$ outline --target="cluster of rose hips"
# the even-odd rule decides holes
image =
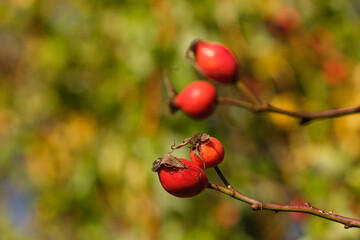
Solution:
[[[235,83],[238,79],[240,66],[234,54],[226,47],[220,44],[207,42],[197,39],[191,43],[186,55],[196,69],[207,78],[222,84],[228,84]],[[216,105],[217,91],[213,84],[207,81],[199,80],[193,82],[190,84],[172,99],[170,105],[172,112],[174,112],[180,109],[189,116],[198,120],[203,119],[211,115],[215,109]],[[193,60],[191,57],[191,52],[193,55]]]
[[[191,161],[184,159],[175,157],[168,153],[154,161],[152,170],[158,174],[161,183],[164,189],[171,194],[178,197],[191,197],[200,193],[208,186],[209,182],[205,173],[204,169],[215,167],[223,161],[224,155],[224,149],[219,140],[208,135],[199,133],[190,138],[186,138],[180,145],[171,147],[172,151],[190,144],[190,157]],[[235,83],[238,79],[240,66],[234,54],[227,48],[220,44],[207,42],[197,39],[191,43],[186,55],[188,59],[197,70],[207,78],[222,84],[228,84]],[[172,113],[180,109],[189,116],[195,119],[203,119],[211,115],[215,109],[217,102],[217,91],[213,84],[207,81],[198,80],[191,83],[183,90],[179,94],[175,94],[171,100],[170,105]],[[193,56],[190,56],[192,52]]]
[[[178,197],[192,197],[202,192],[208,186],[209,182],[204,170],[205,169],[215,167],[223,161],[224,157],[224,148],[218,139],[211,137],[207,134],[198,133],[192,137],[184,139],[182,143],[177,146],[173,145],[171,148],[173,151],[187,145],[190,145],[190,157],[191,161],[181,158],[177,158],[168,153],[153,162],[152,170],[158,173],[159,179],[161,184],[166,191],[171,194]]]

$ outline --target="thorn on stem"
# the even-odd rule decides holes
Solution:
[[[307,202],[303,204],[307,207],[313,208],[313,206],[309,203]]]
[[[305,125],[309,123],[309,122],[313,120],[312,118],[307,118],[303,117],[305,118],[301,118],[299,122],[299,125]]]
[[[261,202],[257,202],[257,203],[251,205],[251,209],[255,211],[256,210],[262,210],[263,208],[263,206]]]
[[[235,190],[232,185],[228,184],[230,185],[227,185],[227,188],[231,190],[235,191]]]
[[[233,198],[236,194],[236,192],[234,188],[229,184],[228,186],[227,184],[227,187],[230,191],[231,189],[231,195]]]

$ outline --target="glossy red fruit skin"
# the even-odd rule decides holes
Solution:
[[[195,55],[195,59],[197,67],[206,77],[215,81],[223,84],[227,84],[234,83],[238,78],[239,68],[239,64],[235,56],[228,48],[223,45],[216,43],[207,42],[199,40],[193,43],[192,46]]]
[[[200,193],[205,190],[209,183],[206,175],[204,171],[192,162],[182,158],[178,158],[178,160],[184,163],[188,168],[178,168],[162,166],[158,172],[159,179],[164,189],[169,193],[177,197],[184,198],[192,197]]]
[[[211,141],[207,143],[205,142],[200,145],[199,150],[201,156],[203,160],[202,160],[195,154],[193,150],[190,151],[190,160],[198,166],[205,169],[217,166],[218,165],[223,161],[225,152],[223,146],[219,140],[213,137],[211,137]]]
[[[174,101],[175,105],[181,109],[189,116],[195,119],[200,120],[206,118],[212,114],[215,109],[216,105],[216,101],[217,93],[215,87],[210,83],[206,81],[202,81],[198,80],[191,83],[181,92],[176,96]]]

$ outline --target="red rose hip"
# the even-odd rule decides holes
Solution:
[[[177,197],[185,198],[194,196],[200,193],[205,190],[209,183],[205,172],[196,165],[190,161],[184,159],[178,158],[174,158],[178,161],[181,162],[180,165],[183,163],[184,167],[177,167],[169,165],[164,164],[157,170],[160,182],[164,189],[169,193]]]
[[[208,168],[214,167],[221,163],[223,161],[224,157],[224,148],[220,141],[217,139],[211,136],[210,140],[202,141],[198,148],[192,149],[191,148],[190,155],[191,161],[197,165],[198,166],[205,169]]]
[[[194,82],[190,84],[181,92],[176,96],[174,100],[174,104],[185,112],[189,116],[195,119],[203,119],[211,115],[215,109],[216,103],[216,99],[217,95],[215,87],[210,83],[206,81],[199,81]]]
[[[239,68],[239,64],[235,56],[228,48],[223,45],[216,43],[207,42],[200,40],[195,40],[190,46],[188,52],[191,51],[194,53],[195,59],[195,65],[198,70],[208,78],[220,83],[224,84],[228,84],[233,83],[238,79]]]

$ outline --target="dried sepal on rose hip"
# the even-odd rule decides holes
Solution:
[[[192,137],[184,139],[182,143],[176,146],[171,147],[174,150],[180,148],[186,145],[190,144],[190,155],[191,161],[200,167],[204,169],[214,167],[218,165],[223,161],[225,152],[223,146],[219,140],[213,137],[211,137],[205,133],[197,133]]]
[[[216,105],[217,92],[215,87],[211,83],[204,81],[199,80],[191,83],[184,89],[180,93],[175,96],[170,105],[172,113],[179,109],[180,109],[190,117],[199,120],[204,119],[211,115],[214,112]]]
[[[237,81],[239,77],[240,66],[236,57],[234,53],[230,49],[223,45],[218,43],[208,42],[196,39],[191,44],[186,53],[187,58],[198,71],[208,78],[220,83],[224,84],[228,84],[233,83]],[[190,53],[192,53],[194,58],[195,59],[191,58]]]
[[[163,166],[170,168],[177,168],[179,169],[186,168],[186,165],[181,161],[179,161],[179,159],[175,157],[174,157],[168,153],[162,157],[155,160],[152,165],[152,171],[155,172],[156,172]]]
[[[206,142],[211,140],[211,138],[208,134],[204,133],[198,133],[193,136],[194,137],[189,137],[183,140],[182,143],[176,146],[175,147],[175,143],[171,148],[173,150],[175,150],[180,148],[189,144],[191,145],[190,148],[198,148],[200,143],[202,142]]]
[[[157,172],[161,184],[164,189],[169,193],[177,197],[185,198],[194,196],[200,193],[205,190],[209,183],[206,175],[204,171],[192,162],[185,159],[173,157],[173,156],[169,154],[165,154],[162,158],[159,158],[153,162],[152,171]]]

